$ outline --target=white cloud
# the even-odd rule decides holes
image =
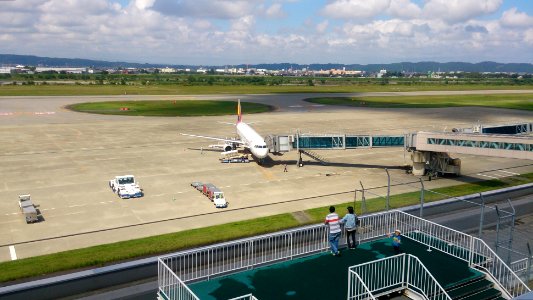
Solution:
[[[251,14],[262,1],[258,0],[215,0],[217,1],[205,0],[156,0],[150,8],[164,15],[193,18],[197,17],[204,18],[235,19]]]
[[[327,29],[329,24],[328,20],[324,20],[326,21],[323,21],[316,25],[316,31],[319,33],[324,33]]]
[[[282,18],[286,16],[286,14],[283,10],[282,5],[279,3],[275,3],[270,6],[270,7],[266,9],[265,14],[267,17],[272,18]]]
[[[456,22],[464,22],[479,16],[491,14],[497,11],[503,3],[503,0],[427,0],[427,1],[423,8],[424,16],[429,19],[440,19],[451,23]]]
[[[387,13],[394,17],[405,19],[409,19],[418,18],[422,11],[420,7],[414,3],[409,0],[394,0],[390,2],[390,4]]]
[[[515,8],[502,13],[500,20],[493,16],[478,18],[491,13],[501,2],[496,0],[427,0],[419,7],[414,0],[385,0],[367,1],[331,0],[322,8],[294,25],[293,17],[284,10],[287,0],[210,1],[206,0],[133,0],[127,5],[122,6],[111,0],[28,0],[0,2],[0,42],[3,53],[28,54],[61,57],[78,57],[139,62],[154,62],[182,64],[221,64],[292,61],[301,63],[322,62],[368,63],[373,62],[435,60],[494,60],[498,61],[529,60],[533,51],[533,31],[530,16]],[[279,17],[283,14],[288,17],[282,27],[275,27],[277,20],[272,21],[267,17]],[[163,4],[168,4],[170,9],[180,8],[179,12],[170,10],[162,12]],[[295,1],[289,5],[301,5]]]
[[[390,4],[391,0],[331,0],[323,9],[323,14],[328,17],[335,18],[346,19],[350,19],[354,20],[360,18],[371,18],[380,14],[384,13],[388,8]]]
[[[502,25],[509,27],[529,27],[533,26],[533,17],[523,12],[518,11],[517,8],[511,8],[503,13],[501,18],[500,20]]]

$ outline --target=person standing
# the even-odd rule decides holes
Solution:
[[[396,229],[394,233],[388,236],[392,237],[392,243],[395,254],[400,254],[401,250],[400,251],[401,241],[401,233],[399,229]]]
[[[284,164],[284,172],[288,172],[287,168],[287,164]]]
[[[340,252],[338,249],[338,243],[340,238],[341,232],[341,230],[339,222],[339,217],[337,213],[335,213],[335,208],[334,206],[330,206],[329,211],[330,213],[326,216],[325,223],[327,225],[329,225],[329,233],[328,238],[330,245],[331,249],[331,253],[336,256],[340,256]]]
[[[347,207],[348,212],[340,221],[341,224],[344,224],[346,232],[346,236],[347,244],[349,249],[355,249],[357,245],[356,242],[357,218],[358,219],[357,215],[354,213],[354,209],[352,206],[348,206],[350,207]]]

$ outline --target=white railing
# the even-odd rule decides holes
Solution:
[[[200,300],[171,269],[166,265],[159,260],[158,269],[158,281],[159,291],[158,296],[164,300]]]
[[[527,267],[529,259],[527,257],[513,262],[508,266],[516,273],[523,272],[527,271]]]
[[[238,297],[230,299],[228,300],[259,300],[251,294],[246,294],[248,295],[245,295]]]
[[[159,258],[159,264],[160,290],[165,293],[165,289],[171,284],[177,285],[191,281],[208,279],[212,276],[230,273],[253,268],[257,266],[328,250],[327,226],[320,224],[291,230],[189,250],[165,256]],[[481,240],[460,232],[400,211],[393,210],[385,212],[362,216],[357,236],[359,242],[382,238],[396,229],[401,230],[403,236],[468,262],[470,266],[486,271],[496,284],[510,297],[515,297],[530,290],[511,269]],[[345,238],[341,237],[340,241],[341,247],[345,242]],[[161,282],[161,277],[165,277],[165,281]],[[173,275],[177,280],[171,281]]]
[[[184,282],[195,280],[209,279],[211,276],[249,269],[259,265],[290,259],[307,254],[320,252],[328,248],[327,233],[327,227],[323,225],[315,225],[307,227],[230,242],[181,252],[177,254],[159,257],[160,264],[166,265]]]
[[[483,240],[421,218],[399,211],[389,211],[361,217],[361,221],[359,239],[361,241],[381,237],[397,229],[401,230],[403,236],[411,239],[465,261],[471,266],[486,272],[491,278],[508,297],[516,297],[530,290],[523,282]]]
[[[420,261],[418,258],[409,254],[401,254],[395,256],[389,257],[358,265],[349,268],[349,275],[348,300],[355,299],[366,299],[388,294],[392,292],[407,289],[413,290],[423,295],[428,299],[433,300],[452,300],[445,291]]]
[[[354,270],[349,269],[348,276],[348,299],[359,300],[364,300],[369,299],[374,300],[376,299],[372,294],[366,285],[358,274]]]

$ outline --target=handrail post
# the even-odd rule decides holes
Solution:
[[[481,240],[482,238],[483,232],[484,214],[485,203],[484,198],[482,194],[483,193],[479,193],[481,202],[481,206],[480,219],[479,231],[478,235]]]
[[[362,190],[362,207],[361,212],[362,214],[366,214],[367,213],[366,200],[365,195],[365,191],[364,187],[361,180],[360,182],[359,180]]]
[[[473,265],[474,249],[474,239],[471,235],[470,237],[470,244],[469,257],[468,262],[470,267],[474,266]]]
[[[421,185],[420,202],[420,213],[419,213],[421,218],[423,218],[423,214],[424,200],[424,193],[425,189],[424,184],[422,178],[419,178]]]
[[[385,168],[385,170],[387,174],[388,180],[387,186],[387,190],[386,207],[387,212],[390,208],[390,176],[389,172],[387,168]]]
[[[526,278],[526,280],[524,281],[528,282],[530,277],[531,277],[531,261],[533,257],[531,254],[531,247],[529,246],[529,242],[526,243],[527,247],[527,253],[529,254],[527,258]]]

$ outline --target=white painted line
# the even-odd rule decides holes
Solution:
[[[83,212],[79,211],[81,212],[76,212],[65,214],[62,216],[75,215],[85,213]]]
[[[501,177],[497,177],[483,174],[477,174],[478,176],[482,176],[490,178],[497,179]]]
[[[313,107],[321,107],[326,105],[317,104],[311,105]]]
[[[85,204],[79,204],[77,205],[72,205],[68,206],[69,208],[80,207],[87,205]]]
[[[498,173],[500,174],[497,173],[495,174],[493,174],[501,177],[510,177],[514,175],[511,174],[506,174]]]
[[[301,105],[293,105],[288,107],[292,108],[300,108],[304,106]]]
[[[179,191],[181,192],[177,192],[177,194],[182,194],[184,192]]]
[[[9,245],[10,257],[11,255],[11,260],[17,260],[17,256],[16,253],[15,248],[12,244],[10,247]]]
[[[106,204],[106,202],[100,202],[100,204]]]
[[[499,172],[510,173],[508,174],[516,175],[520,175],[522,174],[518,173],[502,170],[499,170]]]

